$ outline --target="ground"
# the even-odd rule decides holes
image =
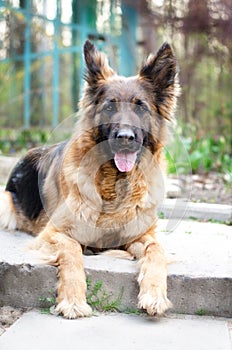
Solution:
[[[188,199],[193,202],[201,202],[215,204],[223,204],[232,205],[232,184],[225,181],[223,174],[209,173],[210,174],[198,175],[199,174],[193,175],[180,175],[178,178],[182,190],[182,194],[186,194]]]
[[[22,315],[24,311],[22,308],[18,309],[9,306],[5,306],[0,308],[0,335],[10,326]]]

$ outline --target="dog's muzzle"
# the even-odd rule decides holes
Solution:
[[[129,129],[125,128],[124,129],[120,129],[115,135],[116,142],[118,143],[118,147],[123,149],[124,148],[129,150],[134,147],[135,135],[134,131],[128,128]]]
[[[132,170],[136,162],[139,151],[141,147],[141,141],[138,132],[132,128],[125,126],[114,129],[111,135],[110,142],[111,149],[114,154],[114,160],[115,164],[119,171],[124,172],[128,172]]]

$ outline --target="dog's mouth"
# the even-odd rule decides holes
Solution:
[[[109,138],[108,140],[111,152],[113,156],[114,162],[117,169],[121,172],[128,172],[132,171],[135,165],[138,160],[141,149],[143,142],[143,134],[141,129],[133,127],[133,128],[127,125],[123,125],[119,127],[116,123],[116,126],[111,129]]]
[[[117,168],[120,172],[130,172],[133,168],[136,162],[138,152],[132,152],[128,153],[124,152],[125,153],[121,152],[119,153],[115,153],[114,157],[114,161]]]

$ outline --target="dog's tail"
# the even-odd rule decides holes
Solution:
[[[16,213],[13,201],[12,194],[8,191],[2,191],[4,192],[0,192],[0,228],[2,229],[15,230],[17,226]]]

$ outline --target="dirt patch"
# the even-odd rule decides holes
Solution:
[[[14,308],[9,306],[3,306],[5,307],[0,307],[0,335],[12,325],[15,321],[19,319],[21,315],[26,311],[23,309]]]
[[[195,202],[202,202],[216,204],[221,204],[232,205],[232,184],[226,181],[225,180],[223,174],[208,173],[210,174],[198,175],[181,175],[177,178],[174,178],[174,181],[178,181],[178,185],[181,192],[180,197],[186,198],[190,201]]]

